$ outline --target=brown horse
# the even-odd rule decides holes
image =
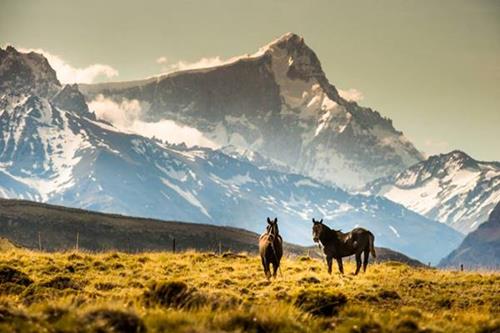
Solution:
[[[259,250],[265,275],[269,279],[271,275],[270,264],[274,265],[273,266],[273,277],[276,277],[276,273],[280,265],[280,261],[282,257],[283,251],[282,242],[283,244],[282,238],[279,234],[279,232],[277,223],[278,221],[276,217],[273,221],[268,216],[267,220],[268,226],[267,224],[266,232],[261,235],[259,239]]]
[[[339,267],[339,271],[344,274],[342,258],[348,256],[355,254],[356,262],[356,270],[354,274],[358,275],[361,265],[361,254],[364,253],[363,264],[363,271],[365,272],[367,266],[370,252],[375,258],[376,256],[374,245],[374,235],[368,230],[361,228],[356,228],[346,234],[336,230],[330,229],[327,225],[323,224],[323,219],[316,221],[313,217],[313,238],[314,242],[319,243],[323,246],[323,252],[325,253],[328,267],[328,271],[331,275],[332,267],[332,259],[335,258]]]

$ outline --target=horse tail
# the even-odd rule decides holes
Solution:
[[[369,248],[371,255],[375,258],[376,258],[376,254],[374,244],[374,239],[375,239],[374,235],[370,232],[369,233],[369,244],[370,250]]]

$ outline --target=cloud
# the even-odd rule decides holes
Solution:
[[[106,98],[100,93],[95,99],[88,103],[90,109],[96,112],[97,118],[109,122],[119,128],[128,128],[132,126],[134,122],[138,120],[142,112],[142,108],[138,100],[123,100],[120,104],[108,98]]]
[[[156,59],[156,63],[161,64],[165,64],[169,61],[168,60],[166,57],[162,56]]]
[[[358,102],[364,99],[363,93],[360,91],[356,89],[351,88],[346,90],[338,89],[339,95],[343,98],[349,101]]]
[[[164,119],[157,122],[145,122],[140,120],[144,107],[137,99],[129,100],[125,99],[118,103],[99,94],[94,100],[89,103],[89,108],[96,113],[98,119],[107,121],[119,129],[151,138],[155,137],[168,142],[177,144],[184,143],[188,146],[200,146],[212,148],[218,148],[218,146],[210,140],[205,137],[201,132],[194,128],[187,126],[180,125],[173,121]]]
[[[424,149],[428,157],[429,156],[448,152],[450,149],[450,145],[447,141],[439,140],[428,139],[424,141]]]
[[[223,59],[218,56],[213,57],[205,57],[198,60],[194,62],[190,62],[182,60],[178,61],[179,62],[169,64],[167,57],[161,57],[156,60],[157,63],[162,65],[162,73],[169,73],[179,71],[196,69],[207,68],[218,66],[230,63],[235,61],[242,57],[234,57],[227,59]]]
[[[77,68],[72,66],[59,56],[51,53],[42,49],[35,49],[19,48],[19,51],[24,52],[35,52],[44,55],[47,59],[52,68],[56,71],[58,79],[63,83],[91,83],[95,82],[97,78],[104,77],[109,79],[118,76],[118,71],[109,65],[101,64],[93,64],[83,68]]]

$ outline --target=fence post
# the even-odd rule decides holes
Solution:
[[[219,255],[223,254],[222,253],[222,245],[220,240],[218,244]]]
[[[460,263],[460,269],[463,273],[463,268],[464,268],[462,263],[461,265]]]
[[[41,234],[41,232],[38,232],[38,239],[39,251],[42,251]]]
[[[176,242],[175,238],[173,238],[172,247],[172,252],[175,253],[176,253]]]
[[[76,237],[76,250],[78,253],[79,249],[79,232],[77,232]]]

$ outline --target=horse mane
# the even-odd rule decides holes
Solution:
[[[331,228],[325,224],[323,224],[323,228],[324,228],[328,239],[333,241],[334,243],[338,243],[340,239],[339,235],[340,237],[341,232],[340,230],[336,230],[332,228]]]

